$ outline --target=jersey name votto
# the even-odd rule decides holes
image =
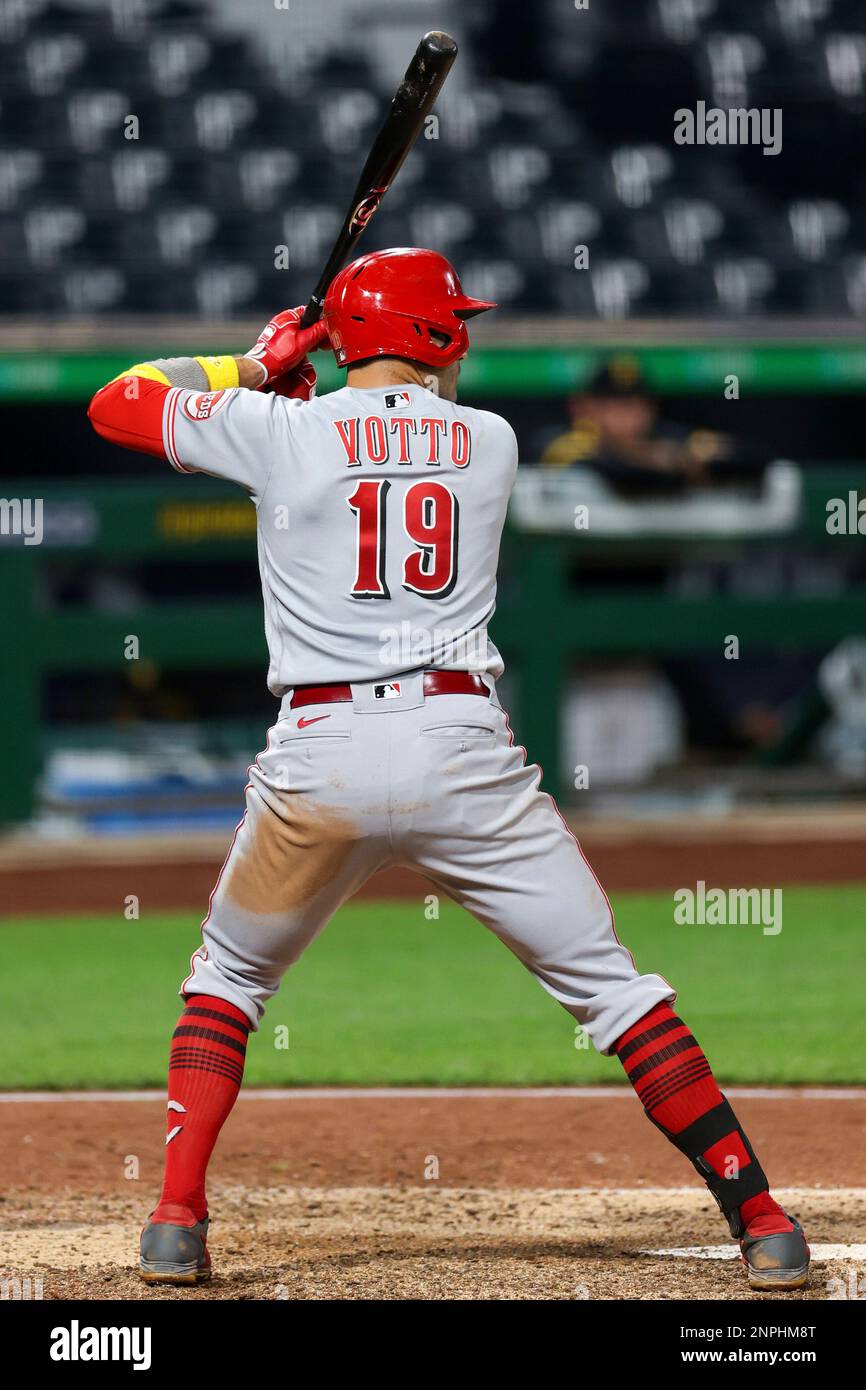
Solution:
[[[337,419],[332,422],[344,453],[347,468],[392,463],[407,467],[415,463],[437,468],[444,464],[460,469],[466,468],[471,461],[472,444],[471,431],[465,421],[458,419],[446,420],[440,417],[399,415],[385,417],[377,414]]]

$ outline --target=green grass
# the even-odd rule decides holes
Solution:
[[[623,1077],[617,1060],[574,1048],[574,1023],[488,932],[457,907],[443,902],[439,921],[426,921],[421,906],[413,902],[362,903],[346,906],[285,980],[249,1050],[248,1081],[260,1085],[337,1084],[557,1084],[619,1082]],[[673,923],[671,894],[616,896],[617,926],[643,970],[657,970],[679,988],[679,1009],[698,1034],[720,1078],[729,1083],[866,1083],[866,1026],[863,1005],[863,932],[866,886],[784,889],[784,928],[778,937],[763,936],[759,927],[678,926]],[[0,1088],[138,1087],[164,1084],[168,1037],[180,1007],[174,992],[199,939],[197,921],[186,914],[150,913],[137,923],[110,916],[9,919],[0,922]],[[276,1049],[274,1028],[289,1026],[289,1050]]]

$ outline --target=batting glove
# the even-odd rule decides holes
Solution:
[[[270,386],[273,394],[310,401],[316,393],[317,376],[315,368],[309,360],[305,358],[300,365],[274,379]]]
[[[245,356],[257,363],[262,370],[262,386],[275,382],[277,378],[282,378],[304,365],[307,353],[324,344],[328,336],[326,327],[322,320],[307,328],[301,328],[299,324],[305,308],[301,306],[276,314],[262,331],[256,342]],[[281,394],[295,394],[294,392],[282,390]]]

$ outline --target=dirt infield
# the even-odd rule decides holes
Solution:
[[[44,1298],[521,1298],[740,1298],[748,1293],[723,1222],[687,1163],[653,1129],[630,1094],[545,1097],[513,1094],[243,1098],[226,1126],[211,1172],[212,1246],[217,1272],[211,1285],[190,1292],[147,1288],[132,1273],[137,1231],[160,1185],[163,1100],[22,1100],[0,1104],[0,1158],[6,1192],[0,1208],[0,1265],[5,1276],[41,1281]],[[737,1109],[774,1182],[820,1247],[866,1243],[866,1093],[858,1097],[815,1099],[794,1095],[736,1100]],[[795,1298],[827,1298],[838,1279],[863,1278],[865,1261],[847,1265],[838,1250],[817,1262],[811,1286]],[[696,1246],[720,1247],[711,1256],[659,1257],[652,1250]]]
[[[215,1279],[197,1291],[145,1287],[134,1274],[138,1228],[157,1196],[162,1164],[163,1098],[0,1098],[0,1275],[49,1299],[701,1299],[770,1298],[750,1293],[723,1220],[690,1167],[648,1122],[626,1089],[606,1094],[318,1094],[269,1099],[243,1093],[216,1150],[210,1189]],[[696,822],[576,826],[593,867],[611,891],[669,889],[701,879],[717,885],[843,882],[863,879],[866,816],[736,817],[714,826]],[[802,1219],[819,1253],[808,1290],[780,1297],[803,1300],[866,1295],[866,1091],[853,1096],[759,1095],[735,1099],[735,1105],[782,1201]],[[17,840],[0,842],[0,913],[113,910],[131,890],[156,907],[202,912],[226,848],[225,836],[53,847]],[[370,880],[368,895],[415,898],[427,891],[423,879],[401,870]],[[653,1254],[674,1247],[684,1255]]]
[[[866,859],[866,809],[744,812],[711,820],[685,817],[652,821],[568,819],[597,875],[609,892],[670,890],[702,879],[719,887],[862,881]],[[0,839],[0,914],[113,911],[130,891],[155,908],[186,909],[203,913],[232,836],[223,834],[156,836],[52,843],[16,836]],[[358,897],[418,899],[430,891],[428,881],[410,870],[397,868],[372,876]]]

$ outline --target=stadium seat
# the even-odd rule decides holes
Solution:
[[[862,298],[861,247],[866,225],[852,173],[859,161],[866,82],[866,17],[861,0],[698,0],[615,0],[577,12],[572,0],[540,0],[519,51],[504,38],[495,8],[467,17],[460,62],[364,243],[431,241],[473,270],[510,312],[574,312],[612,319],[643,313],[856,312]],[[0,7],[0,87],[3,93],[0,175],[0,279],[7,313],[41,304],[72,313],[187,311],[269,312],[272,294],[294,277],[308,286],[345,214],[346,200],[427,8],[408,0],[399,18],[348,24],[347,0],[308,10],[300,30],[268,26],[266,42],[228,5],[186,0],[94,0],[85,7],[52,0],[10,0]],[[674,110],[702,101],[783,109],[783,150],[797,148],[797,160],[769,157],[753,147],[677,145],[673,141]],[[3,275],[16,258],[24,277],[47,276],[42,285],[14,283]],[[575,247],[589,247],[590,272],[574,270]],[[275,247],[289,248],[289,270],[274,267]]]

